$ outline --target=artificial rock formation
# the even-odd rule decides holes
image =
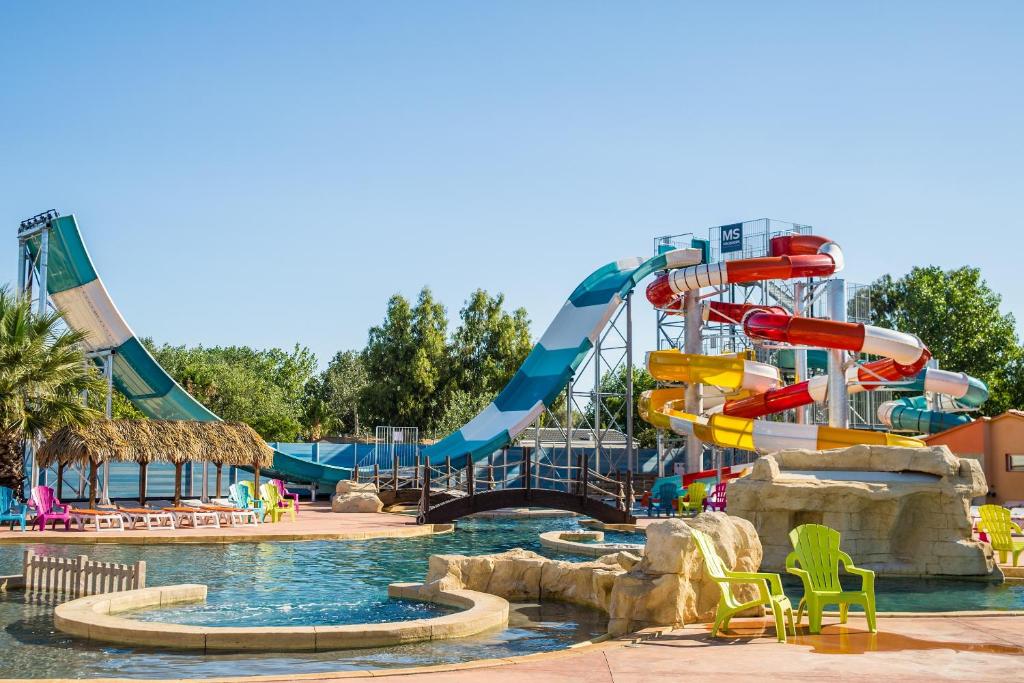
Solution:
[[[332,512],[364,513],[381,512],[383,508],[383,504],[377,494],[377,490],[373,482],[361,483],[349,480],[342,480],[336,484],[336,494],[332,499]]]
[[[956,457],[944,446],[912,448],[861,445],[830,451],[787,450],[762,457],[756,462],[750,475],[731,482],[728,491],[728,512],[751,521],[764,546],[764,570],[783,571],[786,557],[792,549],[788,533],[802,523],[820,523],[836,529],[842,533],[842,547],[858,565],[887,575],[988,575],[994,567],[989,545],[971,539],[970,500],[987,492],[984,476],[977,460]]]
[[[654,523],[647,528],[647,543],[643,559],[625,551],[607,555],[595,561],[576,563],[549,559],[521,548],[485,556],[435,555],[430,557],[428,573],[422,590],[428,594],[437,590],[467,589],[491,593],[510,600],[560,600],[603,610],[609,614],[609,632],[616,635],[651,626],[679,626],[686,623],[712,620],[720,594],[718,585],[707,576],[691,532],[692,527],[709,533],[726,565],[740,571],[756,571],[761,561],[761,547],[753,527],[744,520],[716,512],[703,514],[689,520],[673,519]],[[735,592],[741,600],[754,595],[754,586],[741,586]]]

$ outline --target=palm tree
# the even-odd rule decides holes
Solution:
[[[100,412],[85,405],[82,399],[83,391],[102,393],[107,388],[95,370],[87,366],[81,346],[84,334],[64,329],[60,324],[62,316],[57,313],[35,314],[27,297],[17,297],[4,285],[0,290],[0,484],[13,489],[20,497],[24,479],[23,456],[24,442],[39,433],[45,436],[66,425],[78,426],[103,416]]]

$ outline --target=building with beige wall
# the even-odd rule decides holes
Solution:
[[[1011,410],[994,417],[984,417],[926,438],[927,445],[947,445],[957,456],[978,458],[982,463],[989,489],[985,502],[1003,505],[1010,503],[1024,502],[1024,411]]]

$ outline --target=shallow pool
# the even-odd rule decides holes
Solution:
[[[456,533],[409,539],[145,546],[72,546],[32,544],[36,553],[60,555],[89,554],[92,559],[119,562],[147,561],[148,585],[201,582],[209,586],[207,603],[133,613],[134,618],[197,624],[253,626],[343,624],[417,619],[447,613],[444,607],[387,598],[387,584],[397,581],[422,581],[427,571],[427,557],[438,552],[479,554],[522,547],[575,561],[542,548],[537,538],[541,531],[578,528],[573,517],[519,521],[507,519],[462,520]],[[102,646],[72,639],[53,629],[52,604],[28,603],[20,591],[0,595],[0,677],[81,677],[94,676],[167,677],[291,673],[406,666],[518,655],[560,648],[604,633],[606,616],[594,610],[561,604],[515,605],[509,629],[461,640],[406,645],[384,649],[262,655],[247,653],[205,655]],[[24,546],[1,545],[0,574],[19,573]]]

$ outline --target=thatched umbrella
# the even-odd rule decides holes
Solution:
[[[39,457],[43,464],[78,462],[90,466],[90,506],[95,505],[96,467],[100,462],[123,461],[137,462],[140,467],[140,503],[145,503],[145,480],[148,463],[160,461],[175,464],[175,504],[180,503],[182,467],[187,462],[214,462],[218,464],[218,494],[219,490],[219,468],[222,464],[252,466],[258,476],[259,468],[272,462],[273,452],[253,429],[244,423],[153,420],[100,420],[83,427],[65,427],[52,436],[40,451]]]

